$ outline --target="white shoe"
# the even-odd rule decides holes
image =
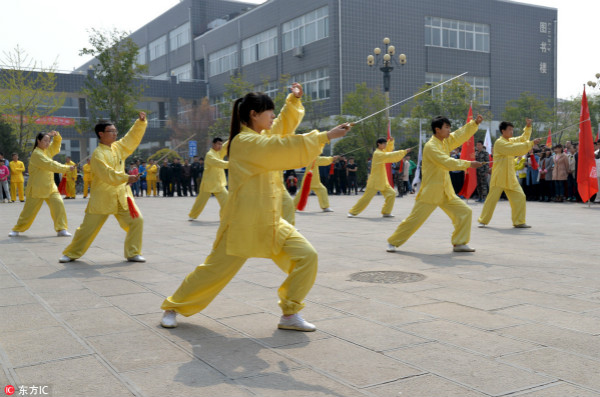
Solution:
[[[15,237],[19,236],[19,232],[15,231],[10,231],[12,232],[9,232],[8,236],[11,237]]]
[[[396,252],[396,246],[393,245],[388,243],[388,245],[386,251],[389,252]]]
[[[333,212],[335,211],[328,207],[326,208],[325,208],[321,211],[326,212]]]
[[[65,255],[63,255],[59,260],[60,263],[66,263],[76,260]]]
[[[65,229],[58,231],[57,234],[58,237],[72,237],[72,234],[70,233]]]
[[[487,225],[483,223],[479,223],[478,226],[480,228],[485,228]]]
[[[357,216],[350,213],[348,213],[347,216],[349,218],[353,218]]]
[[[396,216],[394,215],[390,213],[391,214],[382,214],[382,217],[387,218],[391,218]]]
[[[135,256],[128,258],[127,257],[127,261],[132,262],[146,262],[146,260],[143,256],[139,255],[135,255]]]
[[[312,332],[316,330],[316,326],[310,323],[303,319],[299,313],[288,316],[281,316],[278,326],[279,329],[290,330],[302,331],[307,332]]]
[[[160,323],[162,327],[167,328],[174,328],[178,326],[176,317],[177,313],[173,310],[165,310],[163,314],[163,316]]]
[[[453,247],[453,251],[456,252],[475,252],[475,249],[472,248],[465,244],[463,245],[456,245]]]

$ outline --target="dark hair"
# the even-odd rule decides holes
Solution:
[[[223,142],[222,138],[218,137],[214,138],[212,142],[213,144],[213,145],[217,143],[218,142]]]
[[[563,146],[560,144],[558,144],[554,146],[554,149],[560,149],[561,153],[563,152]]]
[[[241,130],[241,124],[249,125],[250,120],[250,112],[254,111],[257,113],[261,113],[265,111],[272,110],[275,108],[273,100],[266,94],[258,92],[250,92],[243,97],[238,99],[234,103],[232,112],[228,151],[228,156],[230,153],[233,140]]]
[[[382,144],[387,144],[387,139],[383,138],[378,138],[376,142],[377,145]]]
[[[441,116],[437,116],[432,119],[431,126],[433,134],[437,133],[436,132],[436,128],[440,128],[440,129],[446,124],[450,125],[451,127],[451,123],[449,119],[445,117]]]
[[[509,127],[513,127],[514,129],[514,125],[512,123],[504,121],[502,121],[499,125],[499,130],[502,131],[506,130]]]
[[[114,123],[110,121],[105,120],[101,120],[96,124],[94,129],[98,139],[100,139],[99,132],[104,132],[106,127],[110,125],[113,125],[114,127]]]
[[[477,143],[481,143],[483,146],[484,142],[482,140],[478,140]]]
[[[38,144],[38,141],[42,140],[48,133],[46,132],[41,132],[37,134],[34,145],[32,152],[34,151]],[[17,153],[13,153],[13,157],[15,154]]]

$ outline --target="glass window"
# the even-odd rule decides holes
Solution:
[[[277,28],[273,28],[242,41],[242,66],[273,56],[277,54]]]
[[[191,64],[186,64],[171,70],[171,74],[172,76],[176,76],[178,81],[191,80],[192,78],[192,69]]]
[[[146,55],[147,51],[145,46],[139,48],[136,62],[139,64],[143,65],[147,63],[146,60]]]
[[[154,60],[166,54],[166,35],[163,35],[149,44],[150,58],[149,56],[150,61]]]
[[[190,25],[188,21],[187,23],[169,32],[170,46],[170,52],[184,45],[189,43],[190,37]]]
[[[229,71],[238,67],[238,56],[237,45],[233,45],[225,48],[208,55],[209,61],[209,75],[210,77]]]
[[[330,95],[330,81],[327,67],[322,69],[319,69],[300,74],[292,77],[290,81],[296,81],[302,84],[306,95],[310,96],[311,99],[316,100],[328,99]]]
[[[329,36],[328,7],[326,6],[303,15],[290,21],[283,23],[282,30],[283,46],[282,51],[287,51],[293,48],[307,44],[325,38]]]
[[[435,46],[447,48],[454,48],[475,51],[486,52],[490,52],[489,35],[489,25],[467,22],[431,17],[425,17],[425,44],[428,46]]]
[[[489,77],[473,76],[464,76],[460,78],[468,83],[474,90],[473,95],[473,99],[483,105],[490,105],[490,81]],[[451,75],[437,73],[426,73],[425,79],[427,84],[433,85],[451,78],[455,76]],[[441,86],[432,90],[432,95],[435,96],[443,95],[444,86]]]

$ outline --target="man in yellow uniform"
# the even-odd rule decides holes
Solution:
[[[223,146],[223,140],[218,137],[213,139],[212,147],[207,153],[205,157],[205,168],[199,192],[191,209],[189,215],[189,220],[193,221],[199,216],[212,194],[217,198],[221,209],[224,207],[228,196],[228,192],[226,188],[227,182],[224,170],[228,168],[228,161],[222,160],[227,151],[222,150]]]
[[[16,201],[17,191],[18,191],[19,200],[24,203],[24,178],[23,173],[25,172],[25,168],[24,163],[18,160],[18,154],[13,152],[12,156],[12,160],[9,164],[10,172],[10,182],[11,200],[12,202]]]
[[[90,159],[88,158],[86,163],[83,167],[83,180],[84,184],[83,191],[83,198],[87,198],[88,194],[88,190],[91,186],[92,178],[92,174],[91,170]]]
[[[306,172],[302,182],[300,192],[295,195],[294,202],[294,207],[296,208],[301,197],[302,187],[303,189],[306,179],[306,175],[309,171],[312,171],[312,178],[310,184],[310,190],[316,194],[321,208],[323,212],[334,212],[330,207],[327,188],[322,183],[320,177],[319,166],[326,166],[331,164],[339,158],[339,156],[318,156],[311,164],[306,167]]]
[[[456,170],[465,170],[469,168],[480,168],[482,162],[461,160],[450,157],[450,152],[461,145],[477,132],[478,126],[484,119],[480,114],[476,118],[455,132],[451,134],[451,123],[447,118],[439,116],[433,119],[431,125],[433,132],[433,136],[424,146],[422,158],[422,183],[415,200],[415,204],[409,216],[401,223],[393,234],[388,239],[388,252],[393,252],[410,238],[427,219],[438,206],[450,217],[455,228],[452,236],[453,252],[475,252],[469,246],[472,210],[455,194],[450,178],[449,171]]]
[[[124,244],[124,253],[126,260],[134,262],[145,262],[145,258],[141,257],[143,226],[143,218],[134,201],[130,185],[138,180],[139,175],[128,175],[125,171],[125,161],[139,145],[144,135],[147,125],[146,114],[140,111],[139,118],[127,134],[121,139],[117,141],[117,128],[110,122],[101,122],[94,127],[100,143],[92,154],[91,165],[94,181],[90,194],[90,198],[82,224],[76,231],[71,244],[65,248],[59,262],[69,262],[81,257],[87,250],[110,214],[114,215],[123,229],[127,232]]]
[[[66,195],[65,199],[76,199],[76,190],[77,168],[75,163],[70,159],[72,158],[66,155],[66,160],[65,165],[76,168],[72,168],[63,175],[66,179]]]
[[[348,213],[348,217],[355,217],[365,209],[378,191],[381,191],[385,199],[384,205],[382,209],[382,217],[393,217],[392,212],[395,201],[396,194],[394,189],[389,185],[385,164],[399,162],[411,149],[394,151],[394,139],[388,141],[384,138],[379,138],[376,142],[377,147],[372,157],[371,173],[368,179],[366,188],[363,195]]]
[[[158,196],[157,185],[157,179],[158,167],[154,163],[154,159],[148,159],[148,166],[146,170],[147,172],[147,179],[146,177],[147,185],[147,196],[151,196],[151,192],[155,197]]]
[[[515,228],[529,228],[530,226],[526,224],[526,198],[516,176],[515,167],[515,156],[521,156],[526,154],[532,149],[533,145],[540,143],[540,138],[530,141],[532,129],[532,119],[526,119],[526,126],[523,133],[520,137],[514,138],[513,133],[514,127],[512,123],[504,121],[500,123],[499,128],[502,136],[497,139],[493,147],[493,157],[494,161],[490,183],[490,190],[485,201],[481,214],[478,220],[480,227],[485,227],[491,220],[496,205],[503,191],[505,192],[511,205],[512,215],[512,223]]]

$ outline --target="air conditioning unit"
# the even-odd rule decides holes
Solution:
[[[293,54],[295,57],[302,58],[304,55],[304,47],[302,46],[298,46],[293,49]]]

